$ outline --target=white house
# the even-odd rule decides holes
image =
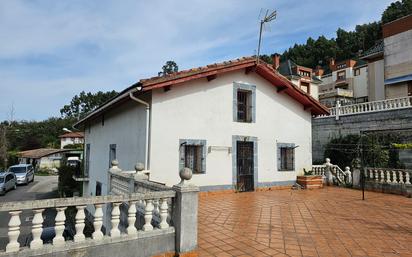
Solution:
[[[83,144],[84,142],[84,133],[82,132],[69,132],[59,136],[61,144],[61,149],[68,145],[79,144]]]
[[[294,184],[297,175],[303,173],[304,168],[311,169],[312,159],[311,148],[311,115],[326,114],[328,110],[316,100],[281,75],[272,66],[249,57],[179,72],[170,75],[141,80],[123,91],[74,125],[85,130],[85,173],[90,177],[84,185],[84,195],[108,194],[108,170],[112,159],[117,159],[122,170],[133,170],[137,162],[145,163],[151,179],[171,185],[177,183],[179,170],[186,166],[193,170],[192,182],[200,186],[202,191],[236,189],[241,191],[254,190],[259,187],[267,187]]]

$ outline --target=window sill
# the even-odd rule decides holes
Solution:
[[[280,172],[295,172],[294,168],[293,170],[277,170]]]

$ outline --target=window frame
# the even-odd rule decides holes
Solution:
[[[206,173],[206,161],[207,149],[206,140],[183,139],[180,139],[179,142],[179,171],[186,167],[186,157],[187,155],[186,150],[186,146],[195,146],[200,147],[200,155],[201,153],[200,159],[201,163],[199,164],[202,170],[198,171],[192,169],[193,175],[207,174]]]
[[[88,177],[90,169],[90,157],[91,145],[89,142],[87,145],[86,143],[85,152],[85,163],[84,176],[87,177]]]
[[[251,84],[242,83],[234,82],[233,85],[233,121],[235,122],[246,123],[255,123],[256,121],[256,86]],[[239,120],[238,113],[238,106],[239,108],[238,101],[238,92],[246,92],[248,93],[247,98],[246,117],[245,121]]]
[[[296,156],[295,149],[296,147],[294,143],[277,143],[277,170],[281,172],[294,172],[296,168]],[[283,159],[282,156],[282,151],[283,149],[292,151],[292,167],[287,167],[288,162],[286,160],[286,166],[285,168],[282,164]]]

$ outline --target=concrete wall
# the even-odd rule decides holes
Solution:
[[[412,29],[386,38],[384,38],[385,72],[385,79],[395,78],[401,76],[407,75],[412,73]]]
[[[325,146],[331,139],[351,134],[359,134],[362,132],[385,131],[406,130],[412,130],[412,108],[408,108],[406,109],[392,110],[379,112],[367,113],[344,116],[340,116],[339,120],[335,120],[335,117],[325,118],[315,118],[312,122],[312,138],[313,160],[324,160],[325,156],[324,155]]]
[[[196,80],[184,84],[173,86],[170,91],[165,92],[161,89],[154,91],[152,97],[151,168],[151,179],[172,185],[176,183],[179,170],[179,139],[186,139],[206,140],[207,147],[212,146],[218,146],[222,150],[212,150],[206,157],[206,173],[193,175],[191,182],[208,189],[223,189],[232,188],[233,184],[232,163],[232,154],[227,151],[232,145],[232,136],[248,136],[257,138],[258,152],[258,182],[267,185],[290,183],[295,180],[298,173],[302,173],[303,168],[309,169],[312,163],[311,148],[311,114],[303,109],[302,105],[283,93],[277,93],[276,88],[259,76],[253,73],[245,74],[243,70],[222,75],[209,82],[205,79]],[[256,86],[256,123],[241,123],[233,121],[233,98],[234,82]],[[276,143],[293,143],[298,146],[295,150],[295,170],[291,172],[281,172],[277,170]]]
[[[373,62],[369,62],[368,65],[368,87],[369,101],[373,101],[384,100],[385,98],[384,72],[384,61],[383,59]]]
[[[90,130],[86,125],[85,134],[85,146],[90,143],[90,156],[89,179],[89,183],[84,183],[83,192],[85,196],[95,195],[96,181],[102,183],[102,195],[108,194],[109,148],[110,144],[116,144],[116,158],[119,162],[121,170],[134,170],[134,166],[138,162],[144,163],[145,155],[146,112],[145,107],[132,101],[128,102],[113,110],[104,115],[104,125],[102,125],[101,117],[96,119],[94,123],[90,125]]]
[[[353,90],[354,96],[355,98],[368,96],[368,68],[367,66],[359,68],[361,73],[357,76],[354,76],[354,73],[353,76],[354,80],[353,81]]]

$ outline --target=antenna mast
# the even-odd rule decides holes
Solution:
[[[264,24],[267,23],[268,23],[276,19],[277,14],[276,10],[272,12],[269,15],[269,10],[267,10],[264,17],[260,22],[259,40],[258,44],[257,55],[257,63],[259,63],[260,50],[262,37],[263,27]]]

